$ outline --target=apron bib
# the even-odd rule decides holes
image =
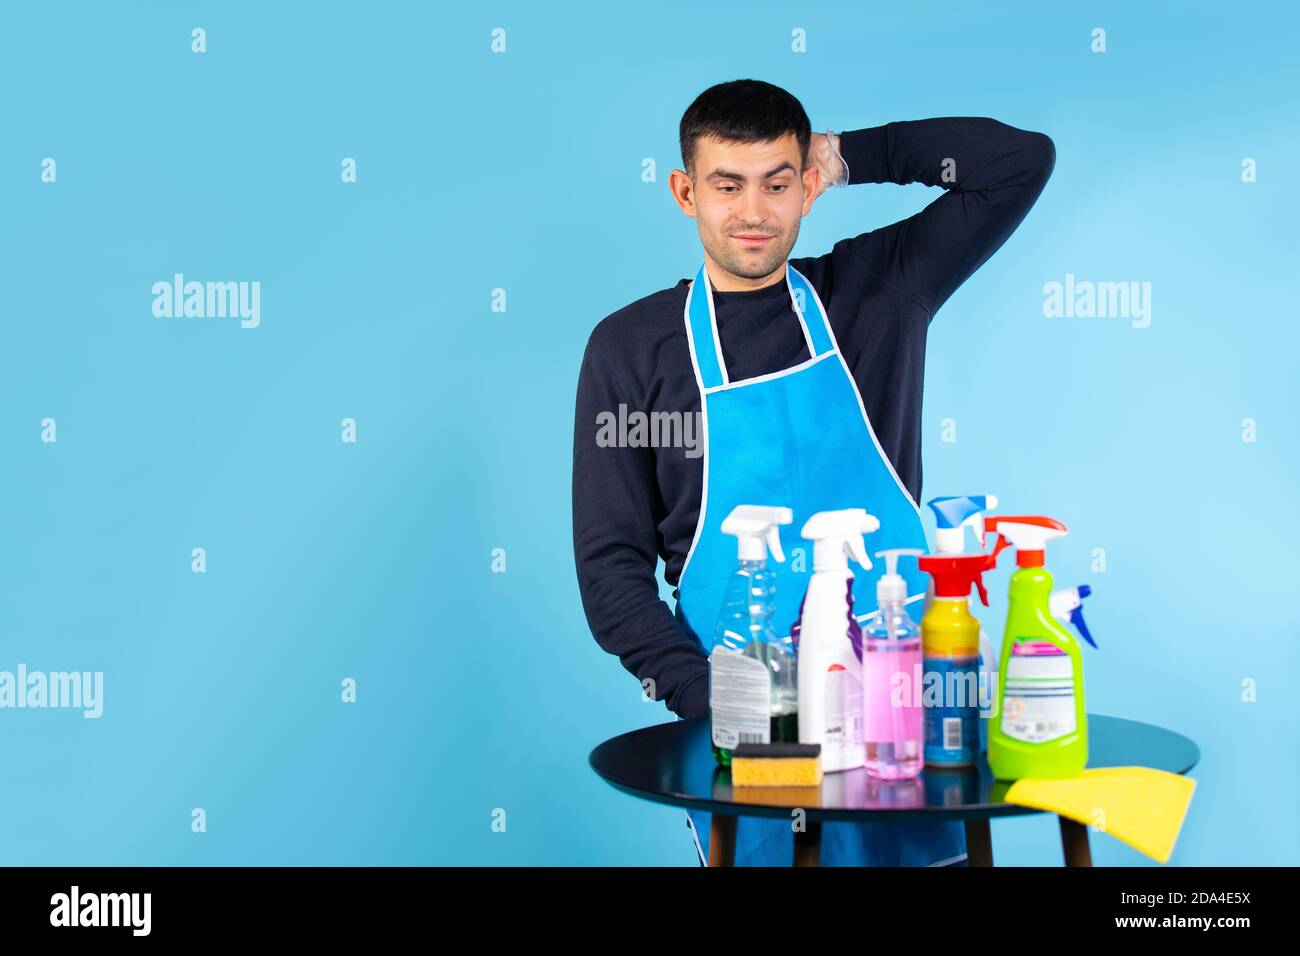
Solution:
[[[861,507],[880,519],[880,530],[865,538],[868,554],[889,548],[928,549],[918,507],[897,476],[871,428],[861,397],[839,350],[820,298],[805,277],[787,263],[786,283],[794,307],[790,319],[800,323],[811,358],[792,369],[732,382],[725,367],[707,269],[702,265],[690,286],[684,312],[692,363],[700,391],[704,441],[702,502],[694,537],[678,583],[676,612],[679,622],[711,652],[714,626],[728,578],[738,564],[736,540],[721,532],[721,523],[738,504],[791,507],[795,522],[779,529],[786,562],[767,561],[777,580],[775,629],[785,638],[797,618],[812,569],[812,543],[799,536],[803,524],[817,511]],[[862,824],[823,823],[821,860],[823,865],[927,865],[964,856],[964,831],[960,823],[918,824]],[[789,820],[740,817],[737,828],[736,865],[788,865],[792,862],[793,834]],[[854,610],[860,622],[876,610],[876,583],[884,568],[883,560],[867,571],[854,565]],[[924,599],[927,575],[913,568],[901,571],[908,584],[909,604]],[[708,814],[687,811],[699,846],[708,846]]]

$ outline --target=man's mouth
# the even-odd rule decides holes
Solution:
[[[732,237],[748,248],[761,248],[766,242],[776,237],[770,235],[756,234],[737,234]]]

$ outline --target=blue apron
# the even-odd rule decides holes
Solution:
[[[917,505],[903,486],[874,435],[858,390],[836,343],[822,303],[809,281],[787,263],[786,280],[794,307],[791,319],[800,322],[811,359],[793,368],[740,381],[730,381],[725,367],[707,271],[702,265],[690,288],[684,312],[691,357],[700,392],[703,417],[703,494],[696,532],[678,583],[677,619],[709,650],[725,584],[737,563],[736,538],[721,534],[721,521],[739,504],[786,506],[794,511],[794,523],[779,529],[786,563],[768,560],[777,577],[776,632],[785,637],[796,620],[812,569],[811,544],[798,533],[808,518],[818,511],[861,507],[880,519],[880,530],[865,539],[868,553],[890,548],[928,548]],[[827,866],[906,866],[950,862],[966,853],[961,823],[865,824],[832,822],[822,825],[821,864]],[[736,865],[791,865],[794,833],[788,820],[741,817],[737,826]],[[883,570],[883,561],[868,571],[855,568],[854,601],[859,620],[876,610],[876,583]],[[908,583],[909,603],[925,596],[926,576],[914,567],[900,569]],[[709,814],[687,811],[701,854],[708,844]]]

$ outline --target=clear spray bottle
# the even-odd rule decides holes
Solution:
[[[779,538],[779,526],[792,523],[793,513],[788,507],[738,505],[722,523],[721,531],[738,538],[738,565],[728,580],[714,633],[714,642],[710,657],[710,703],[712,751],[718,764],[729,766],[733,749],[741,743],[797,743],[797,679],[793,646],[778,638],[772,620],[775,613],[776,573],[767,567],[768,550],[777,561],[785,561]]]

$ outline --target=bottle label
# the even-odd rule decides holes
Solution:
[[[925,742],[924,755],[927,762],[939,764],[969,762],[976,758],[979,739],[978,657],[974,654],[955,658],[925,657],[923,661],[924,675],[923,693]]]
[[[861,747],[863,740],[863,725],[861,685],[857,677],[838,663],[828,669],[825,678],[825,726],[823,738],[825,748],[843,751],[847,757],[853,755]]]
[[[770,743],[771,706],[770,673],[763,663],[740,652],[718,645],[710,655],[710,697],[712,744],[723,749],[733,749],[741,743]]]
[[[1075,691],[1071,657],[1051,643],[1022,638],[1014,643],[1008,661],[1004,693],[1001,728],[1006,737],[1030,743],[1042,743],[1073,733],[1076,729]]]

